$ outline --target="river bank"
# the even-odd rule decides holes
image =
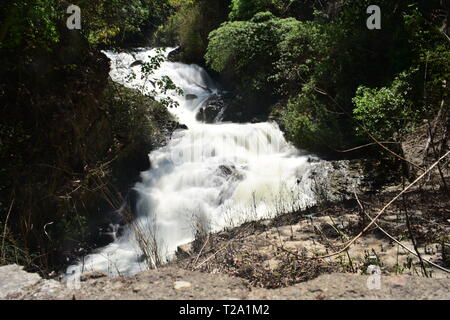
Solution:
[[[251,287],[245,280],[225,275],[209,274],[168,267],[160,269],[147,271],[132,277],[112,279],[104,276],[99,278],[87,279],[80,284],[80,289],[70,289],[58,282],[50,280],[42,280],[36,275],[27,282],[16,283],[8,289],[2,286],[0,299],[27,300],[166,300],[293,300],[328,300],[342,299],[371,300],[375,299],[390,300],[400,300],[449,299],[449,284],[447,279],[429,279],[404,275],[383,277],[381,290],[371,290],[367,288],[368,276],[361,275],[339,274],[323,275],[311,281],[284,288],[273,290]],[[7,276],[11,279],[19,277],[23,279],[31,276],[16,266],[0,267],[0,277]],[[179,283],[183,281],[184,287],[179,289]]]
[[[250,282],[253,286],[273,289],[292,285],[313,279],[321,275],[336,272],[354,274],[367,274],[375,265],[383,276],[405,275],[448,279],[448,268],[450,264],[450,249],[446,239],[450,230],[448,223],[450,216],[449,207],[450,199],[442,200],[442,193],[436,190],[413,190],[407,194],[404,200],[396,202],[378,219],[376,224],[366,232],[351,246],[346,250],[333,256],[329,256],[342,248],[362,230],[387,202],[400,192],[401,188],[392,188],[381,193],[357,195],[352,199],[336,203],[322,203],[305,211],[286,213],[272,220],[250,222],[241,226],[215,234],[205,234],[195,242],[180,247],[178,251],[179,260],[174,264],[185,269],[240,277]],[[408,222],[412,224],[414,238],[412,238],[407,226]]]
[[[401,201],[394,202],[377,221],[377,225],[370,229],[344,253],[328,258],[318,258],[337,251],[348,241],[355,236],[383,206],[402,190],[401,186],[390,186],[379,192],[366,192],[350,195],[335,202],[323,202],[306,210],[286,213],[271,219],[250,222],[215,233],[198,234],[194,242],[180,246],[177,251],[177,259],[166,265],[130,276],[109,277],[106,273],[96,271],[83,273],[77,281],[62,284],[58,278],[46,281],[36,274],[25,273],[19,266],[0,267],[1,299],[181,299],[207,300],[214,299],[311,299],[316,300],[339,299],[449,299],[450,283],[447,273],[427,263],[429,261],[442,268],[448,268],[450,253],[446,238],[449,234],[450,202],[438,185],[429,182],[410,190]],[[373,282],[374,275],[367,274],[374,266],[379,268],[379,282]],[[414,243],[408,231],[407,217],[414,230]],[[419,258],[415,254],[415,244],[424,262],[426,276]],[[386,233],[398,240],[400,244],[389,238]]]
[[[366,213],[372,215],[399,190],[393,188],[380,194],[361,195],[356,199],[330,204],[323,204],[305,211],[285,214],[271,220],[252,222],[215,234],[209,234],[204,238],[179,248],[177,261],[157,269],[145,271],[132,276],[112,278],[101,272],[90,272],[82,275],[78,282],[67,284],[54,280],[45,280],[36,274],[25,273],[17,266],[0,267],[1,299],[62,299],[66,300],[101,299],[147,300],[156,299],[197,300],[226,299],[238,300],[271,299],[313,300],[344,299],[393,299],[398,300],[449,299],[450,285],[448,274],[425,263],[429,278],[425,277],[418,258],[391,240],[376,227],[365,234],[345,253],[331,258],[317,259],[317,255],[324,255],[336,251],[344,241],[357,234],[364,219],[361,215],[360,202],[367,209]],[[417,188],[407,195],[407,206],[415,209],[408,212],[415,227],[415,238],[421,258],[447,268],[449,264],[449,247],[437,240],[448,235],[449,201],[442,201],[442,194],[436,189],[421,190]],[[405,220],[402,202],[396,202],[378,222],[379,226],[406,246],[414,250],[412,242],[405,233]],[[367,273],[369,265],[379,266],[381,273],[377,284]]]

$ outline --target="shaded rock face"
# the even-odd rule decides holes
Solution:
[[[230,176],[233,172],[234,166],[229,167],[231,166],[220,165],[219,167],[219,171],[221,175],[226,176]]]
[[[366,167],[366,163],[371,161],[355,160],[325,161],[317,162],[315,158],[310,158],[311,167],[308,178],[314,181],[312,187],[314,192],[318,198],[318,201],[342,201],[354,198],[354,192],[371,192],[375,187],[372,183],[371,175],[374,173]],[[297,183],[302,183],[300,178]]]
[[[307,160],[311,165],[309,170],[308,177],[313,182],[311,187],[319,202],[336,202],[348,200],[355,198],[355,193],[375,193],[381,191],[398,181],[395,177],[401,172],[395,169],[393,175],[386,175],[387,170],[386,167],[389,164],[381,160],[372,159],[334,160],[328,161],[324,160],[320,161],[315,157],[311,157]],[[298,177],[297,183],[302,183],[302,177]]]
[[[179,47],[178,48],[174,50],[169,53],[167,59],[171,62],[179,62],[181,61],[182,49],[183,48]]]
[[[264,122],[268,120],[269,113],[264,106],[264,104],[267,104],[267,101],[261,102],[249,102],[243,97],[238,94],[228,92],[222,96],[226,108],[224,109],[222,121],[228,122],[247,123],[255,123]]]
[[[196,114],[196,119],[205,123],[213,123],[221,120],[221,116],[226,106],[223,96],[219,95],[213,95],[206,100],[204,104],[197,115]]]

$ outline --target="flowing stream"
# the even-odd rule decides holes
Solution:
[[[113,275],[130,275],[147,269],[157,262],[165,262],[173,258],[178,246],[192,241],[197,231],[205,229],[214,232],[242,224],[247,221],[271,218],[280,213],[314,204],[315,200],[311,180],[308,175],[311,165],[309,161],[310,156],[287,143],[277,125],[269,122],[250,124],[221,123],[219,115],[216,123],[206,124],[196,120],[196,115],[210,97],[220,93],[220,89],[200,66],[168,62],[164,62],[152,77],[156,79],[167,76],[184,91],[184,96],[173,93],[159,94],[158,98],[170,97],[180,105],[170,110],[181,124],[185,124],[189,129],[175,131],[166,146],[154,151],[149,155],[152,169],[141,174],[141,181],[134,186],[138,194],[137,217],[114,242],[85,257],[83,261],[68,268],[67,273],[71,274],[92,271],[101,271]],[[124,85],[144,92],[153,89],[151,82],[141,79],[141,66],[130,66],[137,60],[147,61],[156,54],[155,50],[143,49],[134,53],[121,53],[105,52],[111,60],[111,76],[113,80]],[[156,253],[160,260],[155,259]],[[130,77],[133,72],[136,76]]]

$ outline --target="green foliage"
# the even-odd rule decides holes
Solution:
[[[81,0],[76,3],[82,10],[82,27],[81,31],[91,44],[104,46],[111,45],[119,46],[129,42],[145,43],[145,36],[150,37],[150,32],[155,30],[157,26],[165,20],[171,8],[167,0]],[[15,48],[21,46],[31,49],[42,47],[50,48],[52,44],[59,41],[61,29],[65,27],[67,17],[66,10],[69,3],[63,3],[57,0],[14,0],[0,4],[0,14],[2,21],[0,28],[0,40],[2,48]]]
[[[159,45],[167,45],[169,46],[178,45],[182,48],[182,53],[178,60],[188,63],[202,63],[203,59],[208,43],[208,36],[211,31],[219,26],[227,18],[229,1],[225,0],[170,0],[169,2],[175,7],[175,11],[168,19],[166,23],[159,28],[155,35],[155,42]]]
[[[17,47],[21,45],[31,49],[42,46],[47,48],[53,43],[58,42],[59,38],[56,21],[59,14],[56,8],[54,1],[38,0],[14,0],[0,3],[0,15],[1,19],[0,30],[0,49],[4,48],[8,49]]]
[[[256,13],[270,10],[272,5],[273,0],[232,0],[231,11],[229,16],[231,20],[247,20],[253,17]]]
[[[226,22],[211,33],[205,60],[244,96],[249,105],[255,101],[264,109],[264,104],[287,104],[285,110],[279,114],[290,139],[299,147],[317,151],[327,151],[351,147],[368,139],[354,120],[365,120],[374,133],[388,139],[394,134],[403,132],[420,118],[437,112],[443,100],[448,96],[448,88],[444,81],[449,78],[449,45],[441,28],[442,21],[436,21],[431,10],[439,8],[439,1],[429,1],[419,0],[407,2],[399,0],[382,0],[377,3],[382,9],[382,30],[370,30],[366,29],[367,7],[373,3],[368,0],[342,0],[339,6],[326,6],[316,1],[258,1],[232,0],[230,20],[246,20]],[[267,10],[272,13],[256,13]],[[383,124],[383,116],[388,117]],[[255,99],[258,95],[265,98]]]
[[[341,118],[339,113],[329,110],[329,106],[324,98],[315,91],[316,87],[315,80],[311,81],[303,85],[300,93],[289,100],[285,114],[282,120],[283,124],[287,131],[288,138],[296,145],[307,150],[325,150],[345,144],[346,136],[352,133],[347,127],[347,132],[343,132],[340,122]]]
[[[0,220],[0,266],[3,265],[16,264],[24,266],[31,266],[39,270],[39,267],[36,263],[39,257],[36,253],[29,252],[26,247],[20,242],[15,239],[14,235],[6,224]]]
[[[320,61],[329,53],[330,35],[325,31],[323,26],[318,23],[310,21],[304,22],[297,22],[294,27],[284,34],[282,40],[278,43],[278,47],[280,58],[275,62],[276,72],[272,78],[280,85],[280,93],[284,95],[296,94],[303,84],[307,82],[313,74],[319,61]]]
[[[260,12],[248,21],[235,21],[222,24],[221,27],[211,32],[209,37],[210,41],[208,47],[205,57],[207,62],[214,70],[225,73],[230,77],[239,79],[236,87],[243,89],[249,94],[252,89],[256,93],[264,91],[272,91],[268,88],[269,82],[269,77],[274,74],[274,62],[279,59],[278,43],[283,39],[284,35],[297,26],[299,22],[292,18],[284,19],[277,18],[269,12]]]
[[[290,7],[299,4],[303,5],[305,1],[293,0],[232,0],[231,6],[231,11],[229,15],[230,20],[248,20],[252,18],[256,13],[261,12],[269,11],[279,16],[283,16],[289,11]]]
[[[77,4],[82,8],[83,22],[82,31],[93,45],[119,45],[128,39],[137,38],[144,40],[145,36],[150,37],[150,32],[163,22],[170,11],[170,6],[167,0],[100,0],[96,1],[84,0],[80,0]]]
[[[354,114],[356,119],[362,122],[365,128],[369,130],[373,135],[379,139],[390,139],[395,135],[397,136],[405,131],[409,123],[416,122],[421,114],[421,110],[414,107],[414,103],[411,99],[411,93],[413,89],[410,80],[417,69],[407,73],[405,72],[399,75],[392,83],[389,87],[383,87],[379,89],[373,89],[362,86],[358,88],[356,95],[353,101],[355,105]],[[363,129],[358,128],[359,134],[364,134]]]

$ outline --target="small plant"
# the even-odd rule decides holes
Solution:
[[[191,220],[191,224],[192,232],[194,236],[194,240],[192,246],[193,252],[200,253],[206,245],[209,240],[211,226],[209,218],[205,214],[197,213],[193,213]]]
[[[154,218],[148,218],[145,220],[140,219],[136,219],[131,223],[131,227],[133,230],[135,239],[141,252],[141,256],[140,258],[146,265],[150,269],[157,269],[166,262],[166,252],[164,248],[163,242],[159,239],[158,234],[158,228],[155,222]]]
[[[366,274],[369,266],[374,265],[374,266],[383,267],[383,265],[379,257],[373,248],[370,252],[366,250],[365,249],[364,260],[363,264],[360,268],[362,274]]]

